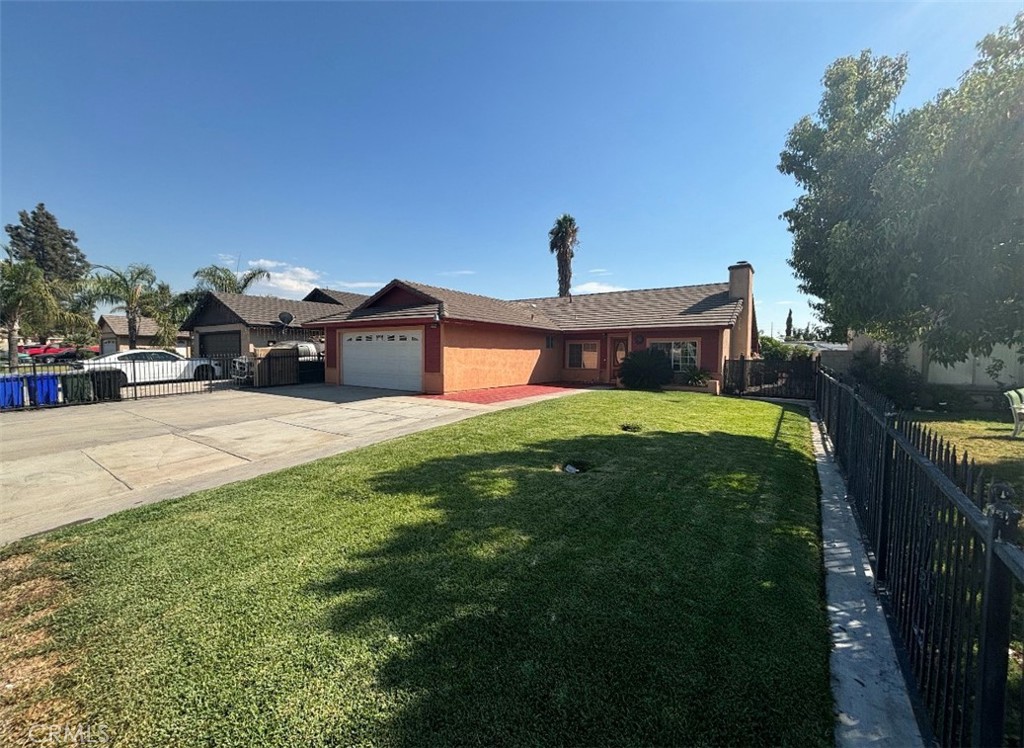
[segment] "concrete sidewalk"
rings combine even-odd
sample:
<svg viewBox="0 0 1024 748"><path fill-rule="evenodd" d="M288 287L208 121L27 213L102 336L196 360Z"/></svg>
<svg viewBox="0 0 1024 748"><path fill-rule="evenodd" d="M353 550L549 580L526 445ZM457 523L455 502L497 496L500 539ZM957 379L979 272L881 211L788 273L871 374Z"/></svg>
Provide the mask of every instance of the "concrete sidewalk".
<svg viewBox="0 0 1024 748"><path fill-rule="evenodd" d="M847 496L845 483L832 457L831 444L812 408L812 437L821 489L822 534L827 604L833 649L830 658L831 680L836 712L835 743L840 748L869 747L915 748L924 745L882 607L875 592L873 574Z"/></svg>
<svg viewBox="0 0 1024 748"><path fill-rule="evenodd" d="M434 400L382 390L321 385L307 385L263 390L233 390L25 412L0 413L0 544L64 525L96 519L126 509L241 480L493 411L581 391L572 390L491 405Z"/></svg>

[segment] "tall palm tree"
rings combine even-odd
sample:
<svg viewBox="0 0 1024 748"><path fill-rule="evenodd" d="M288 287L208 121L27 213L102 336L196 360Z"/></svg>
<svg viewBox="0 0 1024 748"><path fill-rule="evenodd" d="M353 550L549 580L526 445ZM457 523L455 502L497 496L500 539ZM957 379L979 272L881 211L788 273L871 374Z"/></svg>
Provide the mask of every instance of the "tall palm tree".
<svg viewBox="0 0 1024 748"><path fill-rule="evenodd" d="M237 273L226 267L213 265L198 269L192 276L199 281L197 290L206 291L218 291L232 293L244 293L257 281L270 279L270 272L262 267L255 267L243 273Z"/></svg>
<svg viewBox="0 0 1024 748"><path fill-rule="evenodd" d="M133 263L124 270L102 265L93 265L94 270L104 270L106 274L93 276L91 289L94 301L114 304L113 311L126 313L128 327L129 348L136 348L140 320L154 311L157 305L158 288L155 273L149 265Z"/></svg>
<svg viewBox="0 0 1024 748"><path fill-rule="evenodd" d="M553 228L549 232L549 250L557 257L559 287L558 294L561 298L569 296L571 286L572 270L571 265L575 248L579 245L578 234L578 227L574 218L568 214L563 214L557 218Z"/></svg>
<svg viewBox="0 0 1024 748"><path fill-rule="evenodd" d="M7 257L0 262L0 325L6 328L8 344L8 361L11 368L16 370L18 363L18 340L24 327L46 329L56 325L72 328L80 328L92 323L91 317L66 309L62 305L62 299L70 295L70 290L60 281L46 282L43 270L31 260L15 260L8 249Z"/></svg>

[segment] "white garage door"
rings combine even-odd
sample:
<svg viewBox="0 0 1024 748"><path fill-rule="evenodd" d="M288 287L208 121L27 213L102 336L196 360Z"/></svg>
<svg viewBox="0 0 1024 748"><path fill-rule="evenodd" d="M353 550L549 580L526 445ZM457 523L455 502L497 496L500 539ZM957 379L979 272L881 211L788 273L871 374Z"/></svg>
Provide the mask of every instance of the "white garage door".
<svg viewBox="0 0 1024 748"><path fill-rule="evenodd" d="M343 384L350 385L422 392L422 334L418 331L384 330L342 332L342 350Z"/></svg>

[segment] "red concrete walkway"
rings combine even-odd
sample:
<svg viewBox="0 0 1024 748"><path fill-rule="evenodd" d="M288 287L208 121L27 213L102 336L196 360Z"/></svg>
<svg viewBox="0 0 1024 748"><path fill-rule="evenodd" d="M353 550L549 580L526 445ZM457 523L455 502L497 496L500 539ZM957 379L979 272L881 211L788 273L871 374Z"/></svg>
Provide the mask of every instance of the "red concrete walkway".
<svg viewBox="0 0 1024 748"><path fill-rule="evenodd" d="M568 389L582 389L584 388L568 385L522 385L516 386L471 390L442 395L422 395L423 398L439 400L465 402L479 404L493 404L508 401L558 393L563 393Z"/></svg>

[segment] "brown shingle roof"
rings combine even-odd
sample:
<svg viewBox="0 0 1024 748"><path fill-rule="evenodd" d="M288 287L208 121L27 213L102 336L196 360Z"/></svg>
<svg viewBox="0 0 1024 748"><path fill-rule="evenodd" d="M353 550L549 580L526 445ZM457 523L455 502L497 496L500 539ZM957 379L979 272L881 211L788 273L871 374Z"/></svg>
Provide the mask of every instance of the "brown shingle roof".
<svg viewBox="0 0 1024 748"><path fill-rule="evenodd" d="M569 298L553 297L508 301L405 281L395 280L369 299L365 305L350 312L338 312L315 321L319 323L378 320L382 321L431 317L435 314L445 318L566 332L616 328L697 327L724 327L734 324L742 307L742 301L729 299L728 284L724 283L579 295ZM395 286L403 287L424 297L425 304L382 307L372 306L373 301Z"/></svg>
<svg viewBox="0 0 1024 748"><path fill-rule="evenodd" d="M742 301L729 299L728 283L710 284L577 295L570 298L551 297L523 300L519 303L532 304L565 331L646 327L664 327L695 326L710 327L729 326L735 323L742 307Z"/></svg>
<svg viewBox="0 0 1024 748"><path fill-rule="evenodd" d="M335 304L300 301L268 296L257 296L219 292L208 292L181 326L182 330L191 330L197 324L196 320L201 317L202 311L213 299L219 302L237 317L239 321L251 327L264 326L280 327L279 314L284 311L293 315L293 321L287 326L295 327L338 311L339 305Z"/></svg>
<svg viewBox="0 0 1024 748"><path fill-rule="evenodd" d="M366 301L369 297L365 294L334 290L328 288L318 287L313 289L303 300L306 301L312 301L316 299L327 300L327 303L333 302L350 309L353 309Z"/></svg>
<svg viewBox="0 0 1024 748"><path fill-rule="evenodd" d="M111 330L113 334L119 337L126 337L129 335L127 315L122 315L104 314L99 317L98 323L99 327L105 325ZM141 317L139 321L139 326L138 333L139 337L151 337L157 335L159 331L159 327L157 323L154 319L147 317ZM188 337L187 333L183 334L179 334L179 337Z"/></svg>

